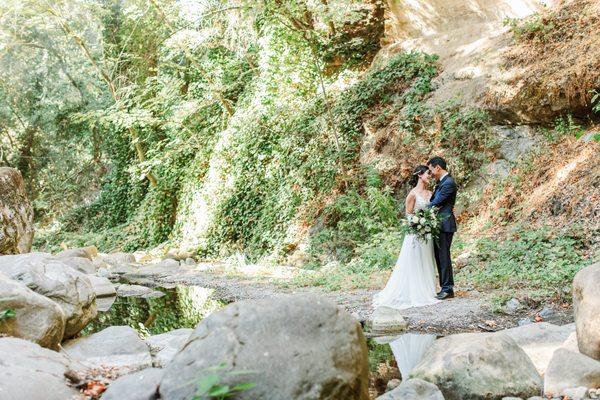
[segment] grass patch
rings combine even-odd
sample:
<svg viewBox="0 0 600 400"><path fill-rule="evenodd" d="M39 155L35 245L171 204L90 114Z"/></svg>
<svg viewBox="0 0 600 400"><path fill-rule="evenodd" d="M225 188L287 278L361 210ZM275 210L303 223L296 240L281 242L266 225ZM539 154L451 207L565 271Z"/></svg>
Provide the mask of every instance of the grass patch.
<svg viewBox="0 0 600 400"><path fill-rule="evenodd" d="M527 290L527 296L533 300L541 300L547 298L554 298L564 300L571 300L571 286L574 275L591 261L584 256L585 241L577 232L576 228L560 233L549 227L534 230L515 229L506 240L486 238L479 239L475 244L475 251L478 256L478 261L462 269L457 275L460 282L471 284L479 290L499 290L497 304L507 299L510 294L516 291Z"/></svg>

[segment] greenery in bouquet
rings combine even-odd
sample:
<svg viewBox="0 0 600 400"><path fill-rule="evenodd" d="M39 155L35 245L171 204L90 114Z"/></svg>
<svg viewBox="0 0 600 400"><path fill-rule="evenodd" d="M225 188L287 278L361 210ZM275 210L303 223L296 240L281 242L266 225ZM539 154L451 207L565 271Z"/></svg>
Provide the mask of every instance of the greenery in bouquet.
<svg viewBox="0 0 600 400"><path fill-rule="evenodd" d="M441 222L443 218L438 213L436 208L428 208L415 211L415 213L406 216L402 223L405 234L411 234L416 235L419 240L426 241L430 236L433 240L438 237L441 227Z"/></svg>

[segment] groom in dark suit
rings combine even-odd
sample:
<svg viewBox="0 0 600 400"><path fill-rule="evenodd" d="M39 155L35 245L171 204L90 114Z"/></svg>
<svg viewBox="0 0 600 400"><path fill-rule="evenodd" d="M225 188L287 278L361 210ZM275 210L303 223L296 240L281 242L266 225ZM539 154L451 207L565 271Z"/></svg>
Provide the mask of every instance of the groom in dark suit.
<svg viewBox="0 0 600 400"><path fill-rule="evenodd" d="M454 232L458 231L453 210L456 201L457 189L456 183L447 170L447 163L442 157L434 157L427 162L431 175L436 179L437 183L433 192L429 207L434 207L438 209L439 214L443 219L441 223L441 231L437 239L434 244L435 257L440 281L441 290L436 297L441 300L454 297L453 287L454 285L450 250Z"/></svg>

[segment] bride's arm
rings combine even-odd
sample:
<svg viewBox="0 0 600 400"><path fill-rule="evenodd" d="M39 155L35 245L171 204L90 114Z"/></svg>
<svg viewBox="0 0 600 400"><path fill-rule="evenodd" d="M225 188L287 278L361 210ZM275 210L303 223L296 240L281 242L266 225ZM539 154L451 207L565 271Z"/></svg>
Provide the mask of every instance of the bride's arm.
<svg viewBox="0 0 600 400"><path fill-rule="evenodd" d="M415 204L416 200L416 198L415 194L411 192L408 195L405 202L405 208L406 214L412 214L414 211Z"/></svg>

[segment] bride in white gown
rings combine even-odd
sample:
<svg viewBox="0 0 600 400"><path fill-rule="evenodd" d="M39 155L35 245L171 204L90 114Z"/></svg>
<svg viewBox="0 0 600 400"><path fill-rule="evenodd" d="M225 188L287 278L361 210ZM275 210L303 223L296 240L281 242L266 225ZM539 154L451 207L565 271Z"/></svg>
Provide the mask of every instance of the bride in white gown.
<svg viewBox="0 0 600 400"><path fill-rule="evenodd" d="M384 289L373 297L373 308L386 307L397 309L403 309L433 304L439 302L436 298L436 285L435 262L433 242L430 238L426 242L418 239L416 235L407 234L404 239L402 247L394 269ZM431 192L427 188L429 181L429 171L427 166L420 165L414 171L411 180L413 187L406 200L406 215L412 214L417 210L428 208Z"/></svg>

